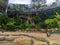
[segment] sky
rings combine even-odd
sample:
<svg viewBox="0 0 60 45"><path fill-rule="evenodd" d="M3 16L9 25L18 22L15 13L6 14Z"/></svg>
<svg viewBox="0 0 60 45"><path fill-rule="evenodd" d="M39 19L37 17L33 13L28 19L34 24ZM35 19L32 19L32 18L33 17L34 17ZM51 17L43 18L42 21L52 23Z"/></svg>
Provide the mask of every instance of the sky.
<svg viewBox="0 0 60 45"><path fill-rule="evenodd" d="M18 4L31 4L31 0L9 0L9 3ZM53 0L45 0L48 2L45 4L49 4L55 1Z"/></svg>
<svg viewBox="0 0 60 45"><path fill-rule="evenodd" d="M45 4L49 4L55 2L55 0L45 0L48 2Z"/></svg>
<svg viewBox="0 0 60 45"><path fill-rule="evenodd" d="M30 4L31 2L31 0L9 0L9 3L18 4Z"/></svg>

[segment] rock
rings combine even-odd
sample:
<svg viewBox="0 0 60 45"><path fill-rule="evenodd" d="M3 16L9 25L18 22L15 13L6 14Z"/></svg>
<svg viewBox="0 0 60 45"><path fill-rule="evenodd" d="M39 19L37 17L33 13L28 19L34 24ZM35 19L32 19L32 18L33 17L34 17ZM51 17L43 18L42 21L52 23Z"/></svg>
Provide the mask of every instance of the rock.
<svg viewBox="0 0 60 45"><path fill-rule="evenodd" d="M20 36L22 34L12 34L12 36Z"/></svg>
<svg viewBox="0 0 60 45"><path fill-rule="evenodd" d="M24 37L19 37L21 38L18 38L13 41L13 45L32 45L33 44L32 41L33 43L32 39Z"/></svg>
<svg viewBox="0 0 60 45"><path fill-rule="evenodd" d="M10 36L9 37L5 37L5 40L8 41L12 41L16 38Z"/></svg>
<svg viewBox="0 0 60 45"><path fill-rule="evenodd" d="M35 41L33 45L47 45L47 43L45 42L39 41Z"/></svg>
<svg viewBox="0 0 60 45"><path fill-rule="evenodd" d="M0 41L4 41L5 40L4 36L0 36Z"/></svg>
<svg viewBox="0 0 60 45"><path fill-rule="evenodd" d="M9 36L9 34L0 34L0 36Z"/></svg>

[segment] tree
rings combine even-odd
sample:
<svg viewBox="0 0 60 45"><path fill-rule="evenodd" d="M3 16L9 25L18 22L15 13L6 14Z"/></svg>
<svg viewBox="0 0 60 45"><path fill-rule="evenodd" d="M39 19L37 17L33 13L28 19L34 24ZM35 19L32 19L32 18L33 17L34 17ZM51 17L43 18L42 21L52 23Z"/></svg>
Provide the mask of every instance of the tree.
<svg viewBox="0 0 60 45"><path fill-rule="evenodd" d="M53 28L57 28L58 27L57 20L56 18L52 19L47 19L46 18L45 23L47 26L46 34L47 34L47 44L49 45L49 38L48 37L52 36L51 35L51 32L53 32L49 29Z"/></svg>
<svg viewBox="0 0 60 45"><path fill-rule="evenodd" d="M58 27L57 20L58 19L47 19L46 18L45 23L47 26L47 28L57 28Z"/></svg>
<svg viewBox="0 0 60 45"><path fill-rule="evenodd" d="M5 12L7 10L8 0L0 0L0 8Z"/></svg>
<svg viewBox="0 0 60 45"><path fill-rule="evenodd" d="M20 6L15 5L14 9L17 11L19 11L23 13L24 12L23 8L19 7Z"/></svg>
<svg viewBox="0 0 60 45"><path fill-rule="evenodd" d="M37 17L39 18L37 10L38 11L40 9L41 5L39 1L38 0L36 4L35 2L32 4L35 11L36 16L34 14L32 18L34 21L34 17ZM36 26L34 22L33 20L33 25ZM37 20L41 21L39 19ZM38 22L37 21L37 23L38 23Z"/></svg>
<svg viewBox="0 0 60 45"><path fill-rule="evenodd" d="M4 14L0 14L0 24L3 24L1 23L6 24L8 19L8 18L7 14L3 13Z"/></svg>
<svg viewBox="0 0 60 45"><path fill-rule="evenodd" d="M60 15L57 11L55 17L58 21L59 29L60 27Z"/></svg>
<svg viewBox="0 0 60 45"><path fill-rule="evenodd" d="M35 26L37 29L38 31L41 27L41 18L38 16L34 16L33 19Z"/></svg>
<svg viewBox="0 0 60 45"><path fill-rule="evenodd" d="M0 14L0 28L1 26L0 30L2 27L2 29L6 29L7 28L6 25L8 21L8 17L7 14L3 13L4 14Z"/></svg>
<svg viewBox="0 0 60 45"><path fill-rule="evenodd" d="M16 23L15 19L13 18L9 18L7 24L6 23L7 27L7 30L14 31L15 31L16 27L15 23Z"/></svg>
<svg viewBox="0 0 60 45"><path fill-rule="evenodd" d="M55 16L59 21L60 19L60 15L57 11Z"/></svg>
<svg viewBox="0 0 60 45"><path fill-rule="evenodd" d="M45 23L47 26L47 37L49 37L51 32L52 31L48 29L54 28L58 28L57 19L55 18L53 19L47 19L46 18Z"/></svg>
<svg viewBox="0 0 60 45"><path fill-rule="evenodd" d="M39 1L36 2L38 3L33 3L33 7L36 11L36 15L38 15L37 11L39 10L42 5L41 5Z"/></svg>

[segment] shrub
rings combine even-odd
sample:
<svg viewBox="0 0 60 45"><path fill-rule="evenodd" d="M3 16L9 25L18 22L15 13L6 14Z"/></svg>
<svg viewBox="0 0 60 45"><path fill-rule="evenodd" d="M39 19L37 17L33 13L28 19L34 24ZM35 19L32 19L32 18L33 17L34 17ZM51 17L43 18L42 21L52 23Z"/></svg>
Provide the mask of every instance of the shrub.
<svg viewBox="0 0 60 45"><path fill-rule="evenodd" d="M26 31L30 31L31 27L30 23L27 21L26 22L25 26L26 24Z"/></svg>
<svg viewBox="0 0 60 45"><path fill-rule="evenodd" d="M6 24L2 24L1 27L2 29L6 30L7 29L7 25Z"/></svg>
<svg viewBox="0 0 60 45"><path fill-rule="evenodd" d="M55 17L58 21L58 24L60 28L60 14L57 13L57 11Z"/></svg>
<svg viewBox="0 0 60 45"><path fill-rule="evenodd" d="M0 14L0 24L6 24L8 20L8 18L7 14L3 13L4 14Z"/></svg>
<svg viewBox="0 0 60 45"><path fill-rule="evenodd" d="M15 28L22 29L26 29L26 25L24 23L19 25Z"/></svg>
<svg viewBox="0 0 60 45"><path fill-rule="evenodd" d="M35 23L36 24L41 22L42 21L40 17L39 16L35 16L34 15L33 20Z"/></svg>
<svg viewBox="0 0 60 45"><path fill-rule="evenodd" d="M37 31L42 28L41 27L40 23L39 22L37 25L36 23L36 27Z"/></svg>
<svg viewBox="0 0 60 45"><path fill-rule="evenodd" d="M57 11L55 16L59 21L60 19L60 14L58 14Z"/></svg>
<svg viewBox="0 0 60 45"><path fill-rule="evenodd" d="M10 18L7 23L7 29L11 31L15 31L13 30L17 28L16 27L15 23L14 18Z"/></svg>
<svg viewBox="0 0 60 45"><path fill-rule="evenodd" d="M6 29L8 27L6 25L8 21L8 17L6 13L2 13L4 14L0 14L0 29Z"/></svg>
<svg viewBox="0 0 60 45"><path fill-rule="evenodd" d="M55 19L47 19L46 18L45 23L47 26L47 28L57 28L58 27L57 20Z"/></svg>

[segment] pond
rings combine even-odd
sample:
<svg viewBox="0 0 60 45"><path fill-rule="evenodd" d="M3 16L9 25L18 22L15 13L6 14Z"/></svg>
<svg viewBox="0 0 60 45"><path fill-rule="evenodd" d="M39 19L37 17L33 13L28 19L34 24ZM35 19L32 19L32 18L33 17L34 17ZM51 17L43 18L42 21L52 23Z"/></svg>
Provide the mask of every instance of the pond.
<svg viewBox="0 0 60 45"><path fill-rule="evenodd" d="M0 41L0 45L12 45L12 42L4 42Z"/></svg>

